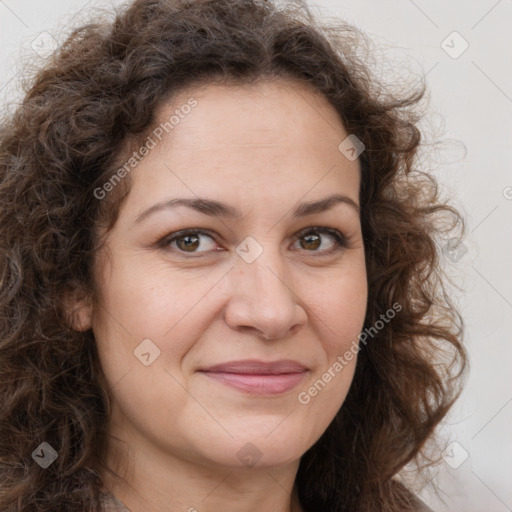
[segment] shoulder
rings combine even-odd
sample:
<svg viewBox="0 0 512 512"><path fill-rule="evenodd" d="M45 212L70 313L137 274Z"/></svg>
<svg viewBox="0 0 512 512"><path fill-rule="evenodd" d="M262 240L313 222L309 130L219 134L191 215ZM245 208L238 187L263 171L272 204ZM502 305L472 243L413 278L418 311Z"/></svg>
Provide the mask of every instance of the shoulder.
<svg viewBox="0 0 512 512"><path fill-rule="evenodd" d="M101 506L101 512L130 512L130 510L120 501L112 494L109 492L103 492L100 494Z"/></svg>
<svg viewBox="0 0 512 512"><path fill-rule="evenodd" d="M402 509L406 502L407 503L406 508L408 512L435 512L425 504L414 492L404 485L405 484L397 479L392 479L391 484L396 497L400 496L403 501Z"/></svg>
<svg viewBox="0 0 512 512"><path fill-rule="evenodd" d="M414 496L414 503L415 509L414 507L414 512L433 512L431 508L430 508L422 501L416 496Z"/></svg>

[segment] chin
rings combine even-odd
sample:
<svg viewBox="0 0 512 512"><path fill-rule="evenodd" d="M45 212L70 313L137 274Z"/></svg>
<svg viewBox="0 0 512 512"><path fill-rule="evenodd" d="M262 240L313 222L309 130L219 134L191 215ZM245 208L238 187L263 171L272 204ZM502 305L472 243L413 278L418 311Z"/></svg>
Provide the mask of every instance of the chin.
<svg viewBox="0 0 512 512"><path fill-rule="evenodd" d="M211 445L209 449L203 452L210 462L217 465L240 468L244 467L258 469L283 466L299 460L314 442L306 443L301 434L294 436L288 431L280 433L275 432L268 435L268 431L262 436L261 431L256 435L251 435L248 431L245 435L230 439L218 440Z"/></svg>

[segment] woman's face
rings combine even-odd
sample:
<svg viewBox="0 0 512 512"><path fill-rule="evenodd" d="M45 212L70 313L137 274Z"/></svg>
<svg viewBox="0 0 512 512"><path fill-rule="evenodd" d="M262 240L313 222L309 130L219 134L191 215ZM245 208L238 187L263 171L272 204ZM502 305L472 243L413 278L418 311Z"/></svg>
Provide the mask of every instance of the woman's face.
<svg viewBox="0 0 512 512"><path fill-rule="evenodd" d="M267 82L256 87L214 86L191 90L158 111L158 122L167 122L178 109L180 122L152 139L156 144L130 172L133 184L116 223L95 262L95 277L99 299L85 317L92 327L113 400L111 431L137 452L161 460L175 457L197 464L235 466L271 466L296 461L325 431L346 397L357 360L337 359L353 347L364 321L367 297L367 282L358 204L360 176L359 161L346 158L337 147L348 135L328 101L298 83ZM335 195L342 200L325 201Z"/></svg>

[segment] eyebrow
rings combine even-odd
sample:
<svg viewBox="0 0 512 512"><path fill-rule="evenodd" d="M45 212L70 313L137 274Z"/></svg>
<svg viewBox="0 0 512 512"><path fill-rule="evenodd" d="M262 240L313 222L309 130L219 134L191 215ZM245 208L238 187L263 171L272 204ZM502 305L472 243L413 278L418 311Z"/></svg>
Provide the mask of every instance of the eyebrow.
<svg viewBox="0 0 512 512"><path fill-rule="evenodd" d="M241 219L243 216L239 210L232 206L216 200L199 198L176 198L159 202L145 210L136 217L134 222L136 225L156 212L180 206L184 206L210 216L216 216L224 218L237 219ZM299 218L326 211L338 204L346 204L355 210L359 216L360 209L357 203L347 196L340 194L334 194L319 200L301 203L293 210L292 217Z"/></svg>

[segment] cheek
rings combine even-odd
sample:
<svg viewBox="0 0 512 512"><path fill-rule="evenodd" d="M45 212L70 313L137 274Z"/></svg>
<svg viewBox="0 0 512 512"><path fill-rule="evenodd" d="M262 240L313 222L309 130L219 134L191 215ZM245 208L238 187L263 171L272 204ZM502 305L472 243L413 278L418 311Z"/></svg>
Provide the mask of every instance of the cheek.
<svg viewBox="0 0 512 512"><path fill-rule="evenodd" d="M330 359L346 349L359 334L363 326L366 312L368 295L366 269L363 263L358 260L357 264L351 266L329 279L323 281L323 286L316 289L314 294L310 288L308 295L308 303L316 320L320 335Z"/></svg>
<svg viewBox="0 0 512 512"><path fill-rule="evenodd" d="M125 333L129 333L135 338L157 337L161 338L174 329L178 329L184 323L193 323L190 319L194 315L197 307L222 275L217 272L209 272L199 276L197 272L178 272L165 264L144 263L144 259L137 255L131 258L119 258L100 278L100 291L102 299L103 313L111 313L103 316L106 323L119 323L124 329Z"/></svg>
<svg viewBox="0 0 512 512"><path fill-rule="evenodd" d="M359 344L358 337L364 324L367 302L367 285L365 272L363 268L359 271L335 280L331 286L326 289L325 293L317 295L313 305L318 338L322 344L322 363L315 370L308 382L299 391L297 398L299 406L308 412L309 417L317 418L311 426L310 435L318 438L326 429L344 402L350 388L356 367Z"/></svg>
<svg viewBox="0 0 512 512"><path fill-rule="evenodd" d="M319 431L326 428L343 403L351 385L356 367L359 342L358 338L364 325L368 296L366 271L362 257L345 271L339 272L327 281L323 281L323 286L309 290L309 304L316 327L317 336L322 345L322 364L316 367L314 372L306 386L302 387L298 399L299 404L318 416Z"/></svg>
<svg viewBox="0 0 512 512"><path fill-rule="evenodd" d="M155 372L166 369L174 375L180 384L184 384L180 367L182 361L211 322L212 300L218 291L215 287L225 272L209 271L198 277L198 271L187 273L179 273L160 264L144 266L139 263L136 268L128 262L119 259L114 267L104 274L100 282L101 304L97 309L93 321L93 329L103 367L110 384L114 385L129 372L129 379L147 385L147 379L154 379ZM147 352L149 347L151 364L147 368L136 357ZM158 383L154 382L154 389L158 389Z"/></svg>

